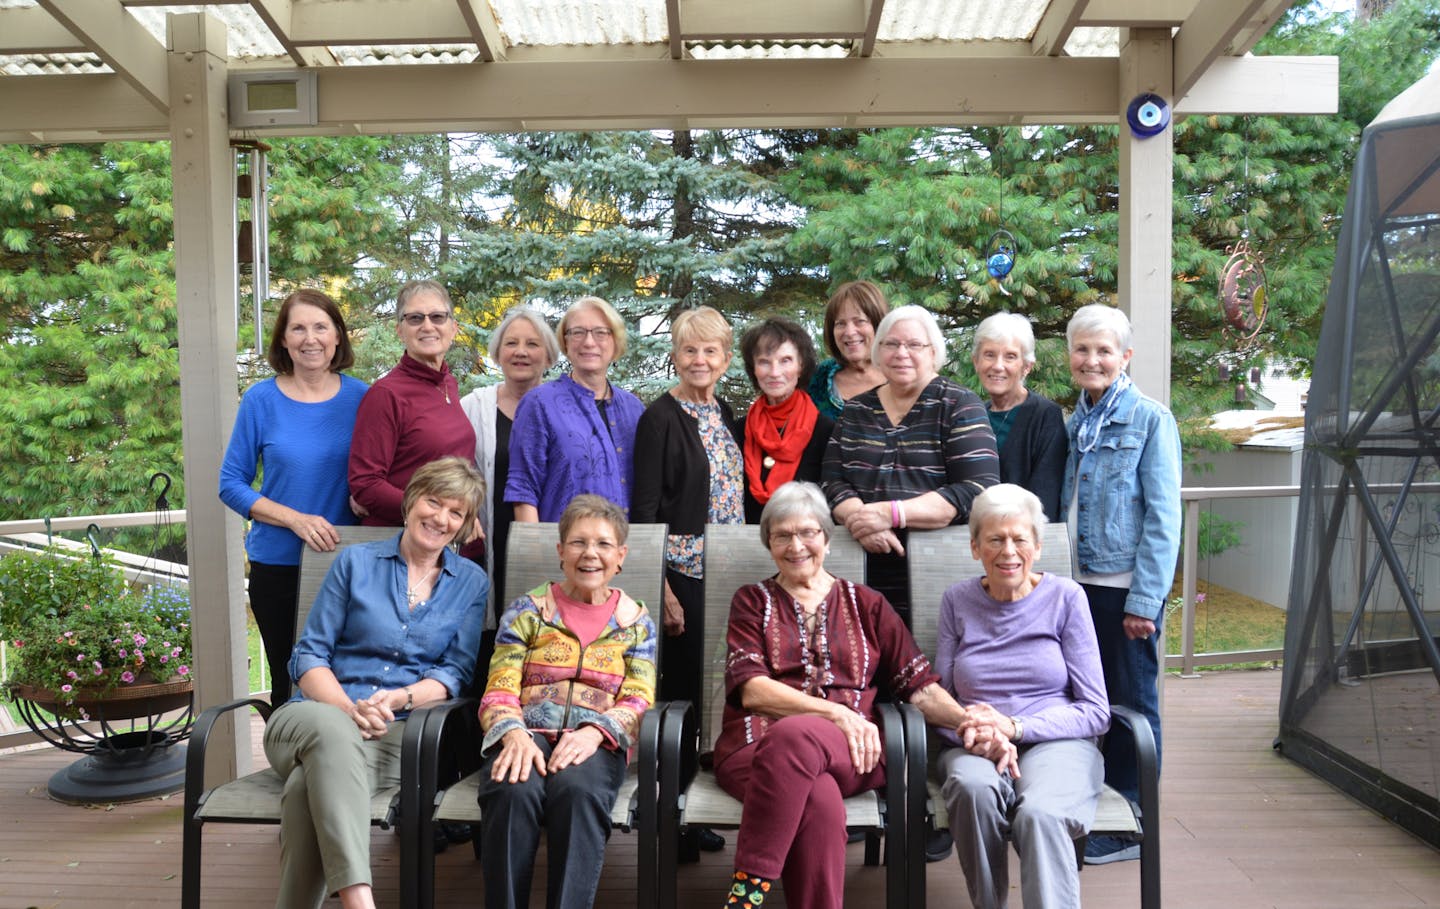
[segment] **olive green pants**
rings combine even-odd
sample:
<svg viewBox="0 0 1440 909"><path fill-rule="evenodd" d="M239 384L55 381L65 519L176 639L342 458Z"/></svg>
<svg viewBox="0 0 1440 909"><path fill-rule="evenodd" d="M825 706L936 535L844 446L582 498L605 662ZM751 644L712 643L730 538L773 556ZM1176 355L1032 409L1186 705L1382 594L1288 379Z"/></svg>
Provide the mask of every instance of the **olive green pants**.
<svg viewBox="0 0 1440 909"><path fill-rule="evenodd" d="M364 740L353 720L337 707L312 701L288 703L273 714L265 729L264 750L272 768L285 780L281 805L281 875L278 909L316 909L326 896L350 885L371 883L370 852L370 804L373 793L399 783L403 721L393 723L381 739Z"/></svg>

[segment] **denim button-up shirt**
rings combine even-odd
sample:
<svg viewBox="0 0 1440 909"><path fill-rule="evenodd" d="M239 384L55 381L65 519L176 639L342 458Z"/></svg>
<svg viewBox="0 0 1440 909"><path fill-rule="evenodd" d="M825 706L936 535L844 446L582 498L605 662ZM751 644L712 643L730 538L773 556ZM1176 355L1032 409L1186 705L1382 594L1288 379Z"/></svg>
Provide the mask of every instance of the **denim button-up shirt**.
<svg viewBox="0 0 1440 909"><path fill-rule="evenodd" d="M392 539L349 546L338 554L324 581L288 664L297 693L291 700L304 700L298 686L299 678L315 667L329 667L352 701L367 698L378 690L401 688L427 678L441 682L453 697L469 682L474 670L490 580L481 568L447 549L443 551L441 571L429 599L410 611L406 594L407 566L399 551L399 533Z"/></svg>
<svg viewBox="0 0 1440 909"><path fill-rule="evenodd" d="M1081 455L1076 446L1076 422L1073 416L1069 424L1070 445L1062 492L1063 520L1068 520L1069 509L1076 506L1074 553L1079 574L1109 574L1133 572L1124 611L1158 622L1172 586L1181 537L1181 459L1178 426L1167 408L1132 387L1119 401L1092 451Z"/></svg>

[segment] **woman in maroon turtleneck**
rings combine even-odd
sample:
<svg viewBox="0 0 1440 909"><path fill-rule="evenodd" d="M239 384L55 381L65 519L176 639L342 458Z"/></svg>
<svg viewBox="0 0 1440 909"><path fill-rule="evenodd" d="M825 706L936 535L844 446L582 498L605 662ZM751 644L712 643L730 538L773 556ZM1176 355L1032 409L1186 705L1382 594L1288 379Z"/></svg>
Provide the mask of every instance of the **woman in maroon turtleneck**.
<svg viewBox="0 0 1440 909"><path fill-rule="evenodd" d="M457 333L451 300L445 288L433 280L407 282L397 296L397 332L406 349L397 366L374 383L361 401L352 438L348 474L351 496L364 512L363 524L375 526L400 526L403 488L419 466L452 454L473 461L475 446L474 429L461 407L457 383L444 359ZM483 540L475 540L466 548L483 552Z"/></svg>

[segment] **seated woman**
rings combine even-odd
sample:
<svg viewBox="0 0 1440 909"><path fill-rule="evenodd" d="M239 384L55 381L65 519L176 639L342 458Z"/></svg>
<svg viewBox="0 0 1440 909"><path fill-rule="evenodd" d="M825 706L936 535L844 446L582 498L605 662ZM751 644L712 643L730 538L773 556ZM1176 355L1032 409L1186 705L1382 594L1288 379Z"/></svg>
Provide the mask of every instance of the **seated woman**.
<svg viewBox="0 0 1440 909"><path fill-rule="evenodd" d="M653 701L656 682L656 629L645 607L611 584L627 556L628 523L621 508L598 495L576 495L560 516L558 552L564 581L544 584L510 604L502 618L480 713L486 767L478 799L483 811L481 834L485 905L491 909L523 909L529 905L531 876L542 825L548 829L547 906L557 909L589 907L594 899L610 828L610 813L625 775L627 753L638 732L641 717Z"/></svg>
<svg viewBox="0 0 1440 909"><path fill-rule="evenodd" d="M824 496L813 483L792 482L779 487L761 513L760 534L778 568L776 577L740 589L733 598L727 635L726 707L715 751L716 779L723 789L744 803L735 859L735 875L727 905L760 906L776 878L784 881L787 906L803 909L839 909L843 905L846 832L843 798L884 785L885 773L875 707L878 683L919 708L930 723L959 730L967 712L938 684L938 677L895 611L876 590L827 574L823 563L834 527ZM1002 771L1013 765L1015 748L991 725L972 737L974 749Z"/></svg>
<svg viewBox="0 0 1440 909"><path fill-rule="evenodd" d="M1021 859L1023 903L1028 907L1080 907L1080 890L1073 840L1089 830L1102 784L1103 763L1095 739L1109 728L1109 710L1096 637L1084 591L1068 577L1032 572L1045 519L1038 497L1017 485L1003 484L988 488L973 501L969 521L972 553L984 566L985 576L953 584L941 600L937 666L946 689L967 707L961 733L978 723L996 727L1018 746L1020 775L1008 777L960 747L949 748L939 757L949 821L975 909L999 909L1006 905L1008 888L1007 834L1015 841ZM944 729L940 734L958 747L962 739Z"/></svg>
<svg viewBox="0 0 1440 909"><path fill-rule="evenodd" d="M374 907L370 866L370 800L375 791L398 783L404 719L412 709L459 694L473 671L489 583L483 570L449 550L450 543L463 543L473 527L484 495L484 481L468 458L447 457L421 467L410 477L402 500L403 530L393 539L350 546L338 554L323 583L290 660L290 674L300 691L273 714L265 729L264 750L272 768L286 780L282 797L280 907L318 907L327 894L338 894L343 907Z"/></svg>

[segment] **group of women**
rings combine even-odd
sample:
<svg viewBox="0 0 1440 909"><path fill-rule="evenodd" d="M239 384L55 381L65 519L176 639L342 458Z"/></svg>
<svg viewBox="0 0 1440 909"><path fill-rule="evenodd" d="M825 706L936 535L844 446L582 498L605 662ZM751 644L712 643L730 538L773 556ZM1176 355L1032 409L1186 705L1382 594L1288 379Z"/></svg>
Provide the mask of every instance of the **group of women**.
<svg viewBox="0 0 1440 909"><path fill-rule="evenodd" d="M1179 544L1179 445L1173 417L1129 382L1129 320L1110 306L1083 306L1067 330L1071 371L1082 393L1068 431L1058 406L1024 387L1036 355L1028 319L999 313L977 327L972 358L988 401L941 375L948 346L932 314L918 306L889 307L873 283L842 284L825 309L825 364L799 324L771 317L745 330L738 346L757 396L738 420L715 390L731 363L732 328L713 308L688 309L671 324L676 385L647 407L608 378L627 346L624 320L599 297L577 299L552 333L539 312L519 306L492 331L489 352L503 380L461 398L444 358L457 332L452 304L441 284L412 281L396 301L402 361L370 389L341 373L353 360L339 308L322 293L301 290L282 303L268 356L278 375L245 393L221 476L221 498L250 519L251 598L276 686L266 747L286 781L281 904L312 905L326 892L348 905L370 905L367 835L323 817L303 765L349 765L323 792L393 772L395 729L414 706L463 692L481 678L488 784L481 790L487 904L526 905L540 818L551 828L550 905L587 905L594 894L613 801L638 718L655 698L699 698L705 523L757 523L778 569L774 579L737 591L730 618L726 714L715 757L720 784L745 803L730 901L755 906L778 878L795 906L841 906L845 836L840 797L884 781L873 703L881 695L911 700L955 747L944 757L951 822L975 905L1005 905L1005 834L1017 841L1048 906L1078 903L1078 883L1061 847L1087 828L1099 786L1097 738L1108 724L1107 699L1138 708L1158 731L1159 624ZM911 603L904 559L907 531L968 521L985 577L951 589L942 604ZM498 594L510 524L558 520L561 580L505 604ZM628 521L668 523L661 648L648 610L611 584L623 567ZM335 549L338 525L356 521L402 527L397 538L343 552L298 642L292 642L300 551ZM1030 570L1045 520L1070 520L1078 585ZM824 572L827 542L845 531L867 550L867 586ZM941 609L941 651L932 664L906 629L913 609ZM1105 779L1125 792L1125 755L1105 752ZM1094 862L1127 858L1128 844L1092 843ZM542 381L563 354L569 374Z"/></svg>

